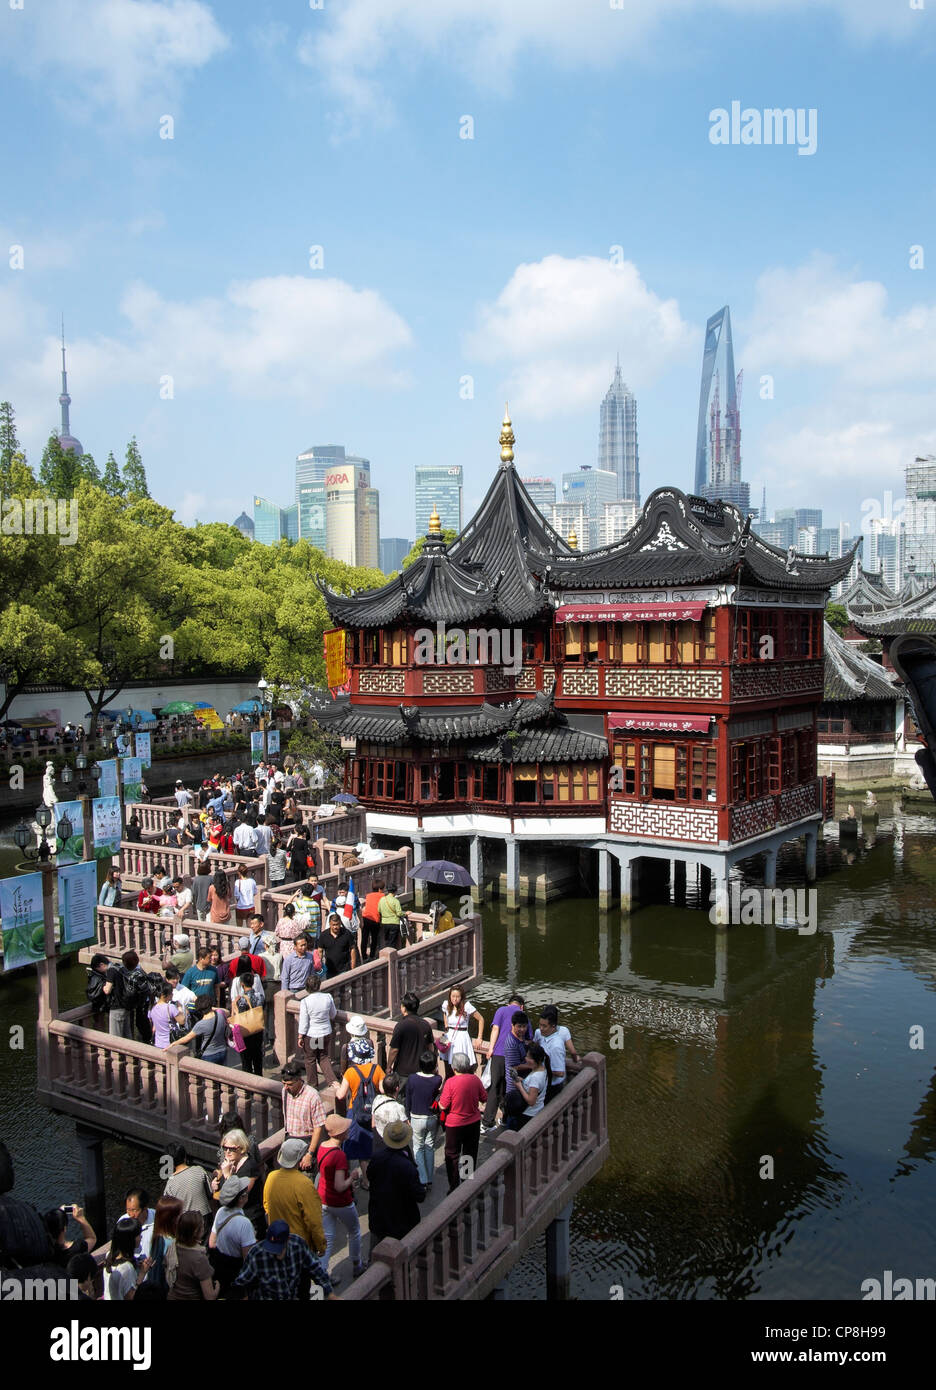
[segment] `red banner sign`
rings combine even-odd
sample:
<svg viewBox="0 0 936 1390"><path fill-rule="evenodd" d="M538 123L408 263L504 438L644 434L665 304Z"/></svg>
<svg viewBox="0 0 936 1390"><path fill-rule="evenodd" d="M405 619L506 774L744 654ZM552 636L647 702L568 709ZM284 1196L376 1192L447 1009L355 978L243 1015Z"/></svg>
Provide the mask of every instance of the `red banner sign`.
<svg viewBox="0 0 936 1390"><path fill-rule="evenodd" d="M680 733L708 733L710 729L710 718L706 716L693 716L671 715L656 713L626 713L621 712L609 714L609 730L638 730Z"/></svg>
<svg viewBox="0 0 936 1390"><path fill-rule="evenodd" d="M555 611L555 624L572 622L577 623L655 621L699 621L706 607L705 602L651 603L638 604L572 605L562 605Z"/></svg>

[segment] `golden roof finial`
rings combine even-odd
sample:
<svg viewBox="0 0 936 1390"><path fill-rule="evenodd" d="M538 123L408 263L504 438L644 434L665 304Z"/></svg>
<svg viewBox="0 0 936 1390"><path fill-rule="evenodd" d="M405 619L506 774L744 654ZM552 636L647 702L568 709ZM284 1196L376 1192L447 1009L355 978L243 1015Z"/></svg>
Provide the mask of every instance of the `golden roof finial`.
<svg viewBox="0 0 936 1390"><path fill-rule="evenodd" d="M441 524L441 520L435 504L429 520L428 534L432 536L440 536L442 532Z"/></svg>
<svg viewBox="0 0 936 1390"><path fill-rule="evenodd" d="M567 538L567 543L571 549L577 549L578 545L578 538L573 524L570 525L570 529Z"/></svg>
<svg viewBox="0 0 936 1390"><path fill-rule="evenodd" d="M513 446L515 439L509 414L508 405L505 401L505 413L499 438L499 442L501 446L501 462L505 465L510 464L514 461Z"/></svg>

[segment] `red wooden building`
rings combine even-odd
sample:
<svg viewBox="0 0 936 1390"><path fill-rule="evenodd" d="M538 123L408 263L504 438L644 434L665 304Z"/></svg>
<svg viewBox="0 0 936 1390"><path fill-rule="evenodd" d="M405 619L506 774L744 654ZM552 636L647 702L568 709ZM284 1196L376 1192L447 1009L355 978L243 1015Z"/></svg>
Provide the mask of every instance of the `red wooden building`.
<svg viewBox="0 0 936 1390"><path fill-rule="evenodd" d="M351 695L329 713L348 750L345 785L365 803L372 829L413 840L418 863L432 838L469 836L475 878L481 881L482 841L504 842L507 902L516 905L523 875L538 882L561 845L598 851L599 892L606 903L612 891L611 857L619 863L621 903L629 906L634 863L649 858L693 865L723 881L732 862L762 852L767 855L766 882L772 882L777 849L784 840L805 834L810 877L822 807L816 768L817 713L824 694L823 613L830 587L848 574L853 555L834 560L783 553L759 538L737 508L662 488L650 495L634 528L615 545L583 554L552 530L530 499L513 467L513 431L505 418L500 468L477 514L450 546L430 531L422 557L382 588L347 597L324 591L331 618L346 632Z"/></svg>

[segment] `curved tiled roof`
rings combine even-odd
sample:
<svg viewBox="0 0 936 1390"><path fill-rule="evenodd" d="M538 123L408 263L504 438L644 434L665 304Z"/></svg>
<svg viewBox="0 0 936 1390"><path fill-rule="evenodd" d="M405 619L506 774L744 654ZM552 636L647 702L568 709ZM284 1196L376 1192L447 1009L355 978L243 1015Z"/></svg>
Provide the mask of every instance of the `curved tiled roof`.
<svg viewBox="0 0 936 1390"><path fill-rule="evenodd" d="M554 682L549 691L539 692L531 698L520 698L502 705L485 704L447 709L444 713L418 707L361 706L344 701L324 713L319 720L333 732L345 736L390 743L410 741L437 743L497 736L512 729L518 730L554 717L553 697L555 686Z"/></svg>
<svg viewBox="0 0 936 1390"><path fill-rule="evenodd" d="M876 700L896 700L901 697L891 677L880 664L841 637L826 622L824 630L825 675L824 702L854 701L859 699Z"/></svg>
<svg viewBox="0 0 936 1390"><path fill-rule="evenodd" d="M545 520L532 501L510 461L498 471L477 513L448 547L437 537L428 537L421 558L382 588L347 597L322 589L332 620L347 626L375 627L407 619L456 624L487 616L511 625L531 619L551 606L558 591L686 585L727 581L785 590L824 590L843 580L851 568L857 546L840 559L784 553L750 531L750 522L734 505L689 497L674 487L657 489L648 499L635 525L615 544L583 554L571 548Z"/></svg>

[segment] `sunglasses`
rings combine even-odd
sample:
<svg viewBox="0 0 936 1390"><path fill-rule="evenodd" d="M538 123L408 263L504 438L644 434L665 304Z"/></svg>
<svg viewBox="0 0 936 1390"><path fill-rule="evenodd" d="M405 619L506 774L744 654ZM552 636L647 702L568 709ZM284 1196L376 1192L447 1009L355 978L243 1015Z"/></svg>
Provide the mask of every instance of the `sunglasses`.
<svg viewBox="0 0 936 1390"><path fill-rule="evenodd" d="M222 1151L227 1152L240 1152L240 1146L236 1145L222 1145Z"/></svg>

